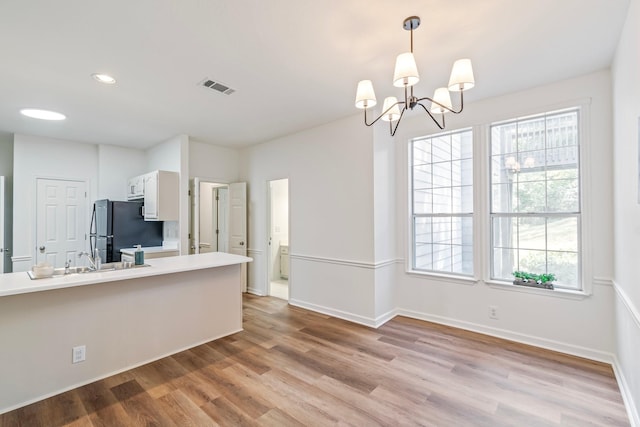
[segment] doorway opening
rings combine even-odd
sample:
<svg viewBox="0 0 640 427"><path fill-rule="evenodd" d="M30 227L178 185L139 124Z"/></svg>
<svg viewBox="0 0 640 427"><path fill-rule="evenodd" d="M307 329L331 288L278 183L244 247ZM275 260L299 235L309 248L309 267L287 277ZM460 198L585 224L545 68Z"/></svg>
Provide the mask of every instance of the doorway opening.
<svg viewBox="0 0 640 427"><path fill-rule="evenodd" d="M268 271L269 295L283 299L288 300L290 295L289 262L289 184L288 179L273 180L268 182L268 207L267 211L268 215Z"/></svg>

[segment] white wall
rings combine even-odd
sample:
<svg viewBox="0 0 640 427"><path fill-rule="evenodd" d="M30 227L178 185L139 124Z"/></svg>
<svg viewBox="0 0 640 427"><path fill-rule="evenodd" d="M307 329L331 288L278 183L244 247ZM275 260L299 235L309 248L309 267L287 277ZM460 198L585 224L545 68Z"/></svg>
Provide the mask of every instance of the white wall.
<svg viewBox="0 0 640 427"><path fill-rule="evenodd" d="M14 209L13 228L14 245L13 250L13 271L26 271L30 269L35 259L35 247L36 183L38 177L53 179L68 179L86 181L88 190L87 213L85 220L87 231L89 224L91 209L91 204L97 194L98 166L97 146L89 144L16 134L14 138L14 194L13 205Z"/></svg>
<svg viewBox="0 0 640 427"><path fill-rule="evenodd" d="M631 0L627 17L612 68L613 82L614 152L614 213L615 259L614 278L616 293L616 310L617 366L623 395L636 425L640 425L640 357L640 289L638 282L640 251L640 195L640 155L639 151L640 139L640 85L637 80L640 75L640 30L637 24L640 20L640 0Z"/></svg>
<svg viewBox="0 0 640 427"><path fill-rule="evenodd" d="M228 148L191 140L189 143L189 174L191 178L199 177L211 182L230 183L239 181L240 162L240 151Z"/></svg>
<svg viewBox="0 0 640 427"><path fill-rule="evenodd" d="M187 135L178 135L151 148L146 151L147 167L148 171L159 170L179 172L179 221L165 221L163 225L163 239L166 241L179 241L180 254L184 255L189 253L189 241L188 237L189 229L189 205L190 201L188 193L189 189L189 139Z"/></svg>
<svg viewBox="0 0 640 427"><path fill-rule="evenodd" d="M432 277L405 274L404 263L398 265L398 305L400 313L482 332L557 350L610 362L615 348L613 336L613 257L612 220L611 85L610 72L603 71L592 74L521 92L467 105L462 116L448 117L449 129L453 129L542 112L587 101L590 118L585 138L582 142L586 156L582 157L583 167L590 166L584 194L584 220L590 222L583 237L588 243L585 254L589 273L584 279L587 289L592 289L592 295L574 298L551 292L534 292L506 287L490 287L482 281L473 285L457 280L439 280ZM398 245L400 258L410 258L408 249L407 154L407 142L409 138L435 132L435 126L420 118L403 123L402 133L398 138L398 219ZM499 307L499 320L489 319L488 309L491 304ZM483 250L484 266L489 256ZM483 272L478 272L478 278L484 278Z"/></svg>
<svg viewBox="0 0 640 427"><path fill-rule="evenodd" d="M95 199L126 200L127 194L127 180L132 177L144 174L149 171L146 168L146 154L143 150L107 145L98 145L98 193Z"/></svg>
<svg viewBox="0 0 640 427"><path fill-rule="evenodd" d="M249 266L249 291L261 294L267 294L267 276L268 246L266 200L268 180L289 178L290 226L290 302L299 305L370 324L375 315L373 296L374 241L373 236L373 177L372 131L363 131L361 121L351 117L245 149L243 153L243 178L248 181L249 227L249 255L255 259Z"/></svg>

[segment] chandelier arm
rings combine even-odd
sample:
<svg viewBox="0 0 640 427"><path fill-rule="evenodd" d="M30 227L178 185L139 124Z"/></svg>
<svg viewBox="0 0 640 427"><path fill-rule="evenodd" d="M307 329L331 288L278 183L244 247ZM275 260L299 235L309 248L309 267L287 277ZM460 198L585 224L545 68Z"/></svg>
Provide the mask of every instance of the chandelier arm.
<svg viewBox="0 0 640 427"><path fill-rule="evenodd" d="M405 105L401 112L400 116L394 128L393 127L393 131L391 131L391 122L389 122L390 124L390 133L392 137L396 135L395 134L401 121L404 114L407 109L406 105Z"/></svg>
<svg viewBox="0 0 640 427"><path fill-rule="evenodd" d="M433 115L421 102L416 105L420 105L425 111L428 115L442 131L445 127L445 118L443 113L442 115L442 124L440 124L436 118ZM428 99L430 98L425 98Z"/></svg>
<svg viewBox="0 0 640 427"><path fill-rule="evenodd" d="M366 126L371 126L381 119L384 115L397 105L405 104L405 102L399 101L392 105L384 111L374 120L370 123L367 122L367 109L364 109L364 122ZM406 106L404 106L401 115L402 118L402 115L406 109Z"/></svg>

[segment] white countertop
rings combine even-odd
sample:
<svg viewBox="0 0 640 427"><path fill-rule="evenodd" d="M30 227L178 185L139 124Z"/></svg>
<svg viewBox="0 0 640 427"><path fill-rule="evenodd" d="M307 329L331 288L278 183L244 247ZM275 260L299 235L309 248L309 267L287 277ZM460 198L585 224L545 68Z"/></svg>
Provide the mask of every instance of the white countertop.
<svg viewBox="0 0 640 427"><path fill-rule="evenodd" d="M226 253L214 252L210 253L151 259L145 262L149 267L132 268L112 271L84 273L33 280L29 277L27 272L19 272L0 274L0 297L28 293L88 285L160 275L232 265L254 261L252 258Z"/></svg>
<svg viewBox="0 0 640 427"><path fill-rule="evenodd" d="M141 247L145 254L157 253L161 253L178 252L178 248L172 248L160 246L154 246L150 247ZM135 246L130 248L125 248L120 250L121 253L134 256L136 250Z"/></svg>

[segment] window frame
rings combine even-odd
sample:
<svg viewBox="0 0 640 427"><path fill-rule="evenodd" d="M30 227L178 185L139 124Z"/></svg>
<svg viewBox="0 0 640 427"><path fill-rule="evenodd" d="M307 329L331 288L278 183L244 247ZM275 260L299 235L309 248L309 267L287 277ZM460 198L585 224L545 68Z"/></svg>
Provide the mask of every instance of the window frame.
<svg viewBox="0 0 640 427"><path fill-rule="evenodd" d="M487 185L489 194L488 207L488 221L489 239L488 243L489 281L507 282L507 279L496 277L495 266L495 251L498 247L494 241L494 228L496 224L494 219L505 218L511 218L518 222L524 219L539 219L544 220L546 229L548 220L556 218L575 218L577 233L576 239L577 271L577 289L573 287L557 286L557 289L573 291L582 291L583 248L581 244L583 229L581 225L583 212L582 207L583 190L582 185L583 165L580 150L582 143L582 120L580 106L547 111L541 113L518 117L507 120L492 122L488 124L488 179ZM548 210L548 201L545 192L545 210L521 211L519 207L511 212L493 212L494 195L493 184L502 184L502 182L492 182L492 165L494 156L493 149L493 129L498 126L515 125L517 138L519 124L534 119L542 119L546 122L550 117L558 116L568 113L575 114L577 122L576 130L577 136L575 146L577 150L576 155L576 166L578 187L577 192L577 203L575 211L558 211ZM536 151L543 151L546 160L549 150L554 149L547 147L547 130L546 125L543 130L545 137L543 148ZM519 156L523 153L534 153L529 150L497 154L500 156ZM546 260L550 251L547 247L547 234L545 234L545 249L540 251L544 253ZM511 248L517 252L523 250L518 242ZM543 183L546 189L551 180L545 175ZM545 159L544 170L548 170L549 165ZM518 239L518 235L514 238Z"/></svg>
<svg viewBox="0 0 640 427"><path fill-rule="evenodd" d="M410 245L407 272L414 274L436 276L443 278L452 278L475 282L478 270L476 242L476 228L477 224L476 215L477 208L476 185L476 179L477 175L476 166L476 149L475 132L473 127L464 127L430 134L409 139L407 146L408 148L408 175L409 183L408 187L409 215ZM471 155L470 159L473 167L471 186L472 190L471 196L473 208L471 212L441 213L434 212L427 214L423 213L417 214L414 211L414 189L413 185L414 181L414 143L420 140L437 138L442 136L446 136L450 137L455 134L461 134L470 132L471 138ZM415 250L416 248L416 230L415 228L416 218L471 218L472 228L472 273L468 274L449 271L417 269L415 264L416 258ZM441 188L454 188L452 186ZM432 161L430 165L435 164Z"/></svg>
<svg viewBox="0 0 640 427"><path fill-rule="evenodd" d="M414 231L413 227L412 162L412 140L433 136L443 132L419 132L415 130L403 134L403 149L406 168L404 173L406 218L404 229L405 241L405 274L417 277L428 277L441 282L462 285L474 285L480 283L499 291L517 292L577 300L589 297L593 292L593 283L599 279L592 276L592 256L590 251L592 236L592 220L590 171L592 170L591 153L591 98L583 98L570 101L507 112L484 118L472 125L465 123L447 130L451 132L467 129L472 129L474 167L473 180L474 192L473 236L474 258L474 277L469 277L456 274L417 270L413 269ZM491 260L488 253L491 244L490 201L490 131L493 124L567 109L577 109L579 113L579 138L578 153L580 164L579 184L580 188L580 210L578 250L580 254L581 264L579 268L580 290L557 288L551 290L513 285L512 281L491 280Z"/></svg>

